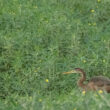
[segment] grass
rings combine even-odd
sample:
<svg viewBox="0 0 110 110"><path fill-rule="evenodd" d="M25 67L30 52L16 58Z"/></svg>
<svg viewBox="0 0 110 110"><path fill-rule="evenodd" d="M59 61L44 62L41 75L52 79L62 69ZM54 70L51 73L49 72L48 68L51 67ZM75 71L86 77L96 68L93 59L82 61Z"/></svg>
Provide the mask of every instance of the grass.
<svg viewBox="0 0 110 110"><path fill-rule="evenodd" d="M84 93L86 92L80 92L77 90L73 90L68 94L60 94L60 96L51 94L52 95L45 96L47 97L41 96L37 93L33 93L33 95L32 96L26 95L21 97L21 96L14 94L8 97L7 100L4 101L4 104L2 101L1 106L2 104L1 109L4 110L22 110L38 110L36 109L43 110L68 110L66 109L73 110L85 110L83 109L91 110L89 109L94 110L100 109L103 110L109 110L110 106L109 102L110 100L110 95L105 93L97 92L90 92Z"/></svg>
<svg viewBox="0 0 110 110"><path fill-rule="evenodd" d="M62 72L66 71L71 70L76 67L83 68L87 73L87 80L91 77L97 75L102 75L110 77L110 40L109 35L110 37L110 7L110 0L86 0L88 1L80 0L16 0L12 0L8 1L4 0L0 0L0 8L1 6L0 15L0 108L3 110L19 110L23 109L30 110L52 110L56 109L61 110L81 110L85 109L90 110L99 110L97 109L105 110L109 110L110 106L109 105L109 94L104 93L99 95L95 98L94 92L89 92L84 95L82 93L77 87L76 84L78 77L77 75L63 75Z"/></svg>

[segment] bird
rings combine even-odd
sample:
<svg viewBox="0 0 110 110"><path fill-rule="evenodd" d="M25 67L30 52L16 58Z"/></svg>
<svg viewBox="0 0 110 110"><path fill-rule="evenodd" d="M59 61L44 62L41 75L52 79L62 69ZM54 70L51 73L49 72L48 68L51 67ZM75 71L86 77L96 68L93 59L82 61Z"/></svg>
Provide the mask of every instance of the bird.
<svg viewBox="0 0 110 110"><path fill-rule="evenodd" d="M81 77L78 81L77 83L79 87L80 87L84 90L86 91L90 90L95 91L100 90L107 91L105 92L110 93L110 79L106 77L102 76L95 76L90 79L86 85L84 82L85 80L86 82L86 74L83 69L79 68L75 68L75 69L68 72L63 72L63 74L65 74L78 73L82 76Z"/></svg>

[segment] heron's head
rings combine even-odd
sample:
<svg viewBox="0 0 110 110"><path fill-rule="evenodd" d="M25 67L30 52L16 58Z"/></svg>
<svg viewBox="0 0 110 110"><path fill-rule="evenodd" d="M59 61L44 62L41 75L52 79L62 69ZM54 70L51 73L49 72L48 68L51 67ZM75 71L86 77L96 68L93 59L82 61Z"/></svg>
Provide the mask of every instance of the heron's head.
<svg viewBox="0 0 110 110"><path fill-rule="evenodd" d="M76 69L66 72L62 73L65 74L79 73L82 73L83 71L83 70L79 68L74 68Z"/></svg>

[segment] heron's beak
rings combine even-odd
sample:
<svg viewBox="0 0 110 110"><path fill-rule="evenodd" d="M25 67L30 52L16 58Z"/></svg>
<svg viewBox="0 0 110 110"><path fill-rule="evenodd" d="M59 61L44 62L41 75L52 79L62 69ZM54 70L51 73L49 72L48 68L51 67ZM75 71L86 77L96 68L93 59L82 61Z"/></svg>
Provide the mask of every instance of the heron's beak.
<svg viewBox="0 0 110 110"><path fill-rule="evenodd" d="M68 74L75 73L77 72L73 70L68 72L63 72L63 74Z"/></svg>

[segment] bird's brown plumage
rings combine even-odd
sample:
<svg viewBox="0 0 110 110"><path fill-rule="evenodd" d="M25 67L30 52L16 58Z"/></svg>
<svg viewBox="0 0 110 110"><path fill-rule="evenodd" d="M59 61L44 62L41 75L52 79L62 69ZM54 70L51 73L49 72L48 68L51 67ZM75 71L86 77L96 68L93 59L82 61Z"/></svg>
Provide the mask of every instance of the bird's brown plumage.
<svg viewBox="0 0 110 110"><path fill-rule="evenodd" d="M78 86L86 90L104 90L109 93L110 93L110 79L106 77L102 76L97 76L93 77L89 80L88 84L84 84L84 82L86 79L86 75L84 71L82 70L84 69L76 68L75 69L69 72L64 72L64 74L76 73L80 73L82 77L78 80Z"/></svg>

